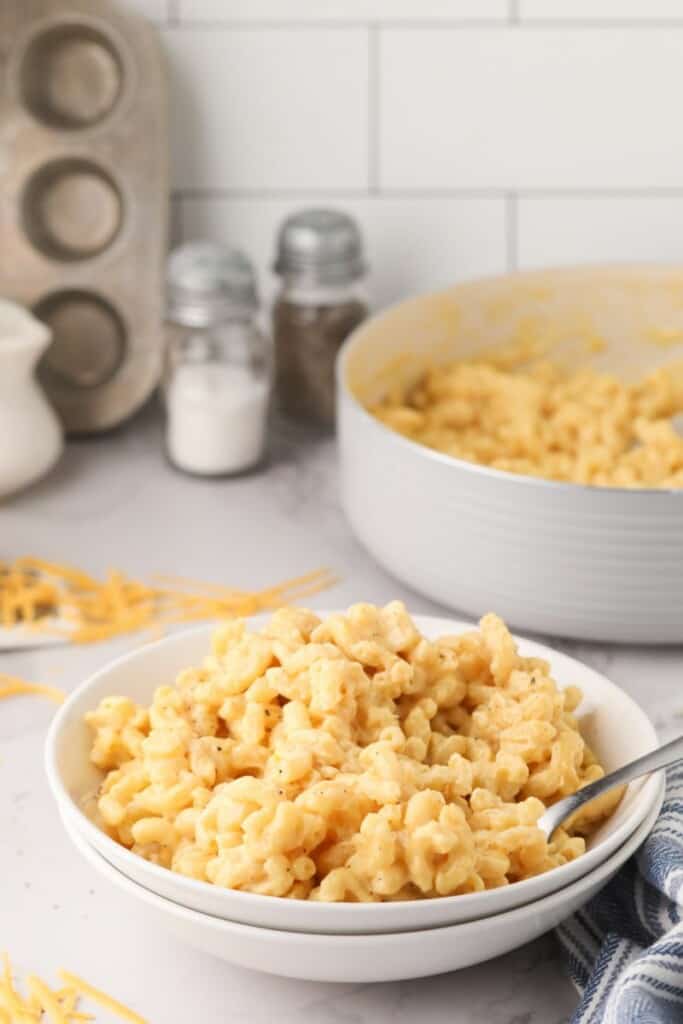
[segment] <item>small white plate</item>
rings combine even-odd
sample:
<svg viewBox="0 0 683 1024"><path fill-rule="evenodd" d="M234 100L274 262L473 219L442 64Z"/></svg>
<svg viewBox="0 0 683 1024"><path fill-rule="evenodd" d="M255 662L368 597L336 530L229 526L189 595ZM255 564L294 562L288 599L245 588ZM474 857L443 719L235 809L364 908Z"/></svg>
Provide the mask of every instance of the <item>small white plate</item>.
<svg viewBox="0 0 683 1024"><path fill-rule="evenodd" d="M64 826L77 849L93 868L147 910L162 932L169 932L192 946L235 965L287 977L313 981L359 983L393 981L434 975L471 966L512 950L555 927L596 894L645 840L658 816L663 798L664 782L658 778L656 800L642 824L620 848L592 872L565 888L533 903L493 917L448 927L378 935L362 934L334 935L287 932L244 925L189 910L144 889L124 876L91 847L63 813ZM155 941L163 942L162 933Z"/></svg>
<svg viewBox="0 0 683 1024"><path fill-rule="evenodd" d="M144 860L114 841L92 823L81 810L83 798L95 790L102 777L89 760L91 737L83 716L106 695L123 694L148 705L157 685L171 683L182 668L200 663L206 653L213 627L204 626L163 638L110 663L84 683L57 712L47 738L46 767L53 794L85 839L119 870L148 889L192 909L246 924L295 931L329 933L377 933L436 927L490 916L536 900L570 883L599 865L633 833L654 805L661 783L654 777L632 783L616 812L591 839L585 855L551 872L502 888L474 894L424 900L366 904L330 904L279 898L225 889L181 876ZM658 746L655 731L645 714L630 697L597 672L567 656L532 641L519 640L521 653L547 659L560 685L576 684L582 688L585 698L578 712L586 738L609 771ZM424 634L431 637L471 629L471 625L449 619L415 616L415 623Z"/></svg>
<svg viewBox="0 0 683 1024"><path fill-rule="evenodd" d="M65 623L60 619L45 620L44 630L28 628L24 626L0 627L0 652L28 650L38 648L64 645L69 642L69 636L56 631L65 628ZM54 632L49 631L54 628Z"/></svg>

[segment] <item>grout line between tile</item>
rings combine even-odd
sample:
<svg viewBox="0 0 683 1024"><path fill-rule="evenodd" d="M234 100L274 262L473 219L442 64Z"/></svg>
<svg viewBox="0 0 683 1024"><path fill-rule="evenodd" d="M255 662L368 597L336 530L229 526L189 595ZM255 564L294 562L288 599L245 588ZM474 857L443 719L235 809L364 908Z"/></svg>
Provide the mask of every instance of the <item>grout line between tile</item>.
<svg viewBox="0 0 683 1024"><path fill-rule="evenodd" d="M519 12L518 0L509 0L508 18L474 18L470 19L440 18L414 20L385 18L375 23L379 28L397 30L436 30L443 29L466 30L487 29L498 30L512 27L531 30L542 29L576 29L581 30L618 28L623 29L683 29L683 16L676 18L644 18L640 19L614 18L556 18L523 17ZM169 10L168 25L182 29L268 30L313 30L362 29L367 27L367 20L349 18L335 20L315 19L301 19L293 20L275 19L261 20L245 18L240 19L202 18L182 16L179 5L181 0L167 0Z"/></svg>
<svg viewBox="0 0 683 1024"><path fill-rule="evenodd" d="M683 28L683 16L676 18L644 18L640 19L632 18L559 18L521 17L519 22L520 28L539 29L547 29L551 28L566 29L576 28L581 30L618 28L623 29L636 29L649 28L653 29L670 28Z"/></svg>
<svg viewBox="0 0 683 1024"><path fill-rule="evenodd" d="M392 199L412 199L439 200L451 198L474 199L496 199L505 200L514 194L516 201L530 199L544 200L549 199L655 199L683 198L683 187L673 188L630 188L590 189L551 188L517 189L513 192L504 188L378 188L374 190L366 188L348 189L331 186L323 188L256 188L180 187L172 190L172 196L181 199L232 200L247 199L279 199L317 197Z"/></svg>
<svg viewBox="0 0 683 1024"><path fill-rule="evenodd" d="M505 223L506 245L506 261L508 273L516 270L518 265L518 215L517 198L514 193L508 193L505 198Z"/></svg>
<svg viewBox="0 0 683 1024"><path fill-rule="evenodd" d="M171 194L183 200L240 200L297 199L311 197L366 198L369 194L367 187L357 189L317 188L257 188L253 189L245 188L220 188L216 187L198 188L183 188L174 188Z"/></svg>
<svg viewBox="0 0 683 1024"><path fill-rule="evenodd" d="M170 238L171 244L176 244L185 240L185 227L183 201L181 197L171 194L171 223Z"/></svg>
<svg viewBox="0 0 683 1024"><path fill-rule="evenodd" d="M655 187L629 188L614 187L606 189L539 188L531 189L516 189L516 195L518 199L545 199L568 198L591 199L658 199L683 198L683 187Z"/></svg>
<svg viewBox="0 0 683 1024"><path fill-rule="evenodd" d="M378 190L378 196L382 198L395 199L442 199L446 198L497 199L504 199L508 191L504 188L396 188L386 187Z"/></svg>
<svg viewBox="0 0 683 1024"><path fill-rule="evenodd" d="M343 30L367 28L368 19L342 19L332 22L321 19L307 19L293 20L275 19L261 20L245 18L233 19L184 17L181 15L177 26L182 29L217 29L258 31L263 30L287 30L296 31L303 30L338 29ZM176 3L180 0L169 0Z"/></svg>
<svg viewBox="0 0 683 1024"><path fill-rule="evenodd" d="M179 28L220 28L257 30L262 29L292 30L313 29L358 29L367 27L369 19L353 18L342 18L333 20L316 18L287 19L213 18L203 18L180 16ZM440 17L436 18L409 19L383 18L372 23L382 28L411 29L421 30L435 28L504 28L509 22L508 17L494 18L456 18ZM172 3L180 0L168 0Z"/></svg>
<svg viewBox="0 0 683 1024"><path fill-rule="evenodd" d="M180 0L166 0L167 14L166 22L168 27L178 27L181 23L181 15Z"/></svg>
<svg viewBox="0 0 683 1024"><path fill-rule="evenodd" d="M377 23L371 23L368 28L368 136L367 140L368 150L368 186L371 194L376 194L379 189L380 178L379 123L380 112L379 77L380 43L379 31Z"/></svg>

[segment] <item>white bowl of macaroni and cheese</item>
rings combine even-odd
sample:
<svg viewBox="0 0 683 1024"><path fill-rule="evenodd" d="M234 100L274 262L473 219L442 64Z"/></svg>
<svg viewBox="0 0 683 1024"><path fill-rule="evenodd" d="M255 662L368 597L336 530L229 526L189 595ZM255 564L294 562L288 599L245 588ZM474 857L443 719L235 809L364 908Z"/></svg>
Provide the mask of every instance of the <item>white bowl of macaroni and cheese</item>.
<svg viewBox="0 0 683 1024"><path fill-rule="evenodd" d="M424 977L462 969L517 949L560 924L604 887L647 837L654 824L662 803L663 787L652 810L626 842L594 870L565 887L538 900L495 916L443 927L390 933L322 934L253 927L194 911L164 898L130 880L88 843L69 818L62 813L64 826L77 852L99 875L130 901L136 912L146 914L153 926L204 952L238 966L267 973L310 981L353 983L371 983Z"/></svg>
<svg viewBox="0 0 683 1024"><path fill-rule="evenodd" d="M459 284L446 291L405 301L358 327L343 349L338 364L338 418L343 500L350 523L362 543L389 572L436 601L477 617L493 606L514 628L575 638L623 642L674 643L683 641L683 356L683 271L677 268L623 266L539 271Z"/></svg>
<svg viewBox="0 0 683 1024"><path fill-rule="evenodd" d="M47 773L62 814L92 847L133 882L195 911L257 927L330 934L387 933L451 925L498 914L539 899L589 874L617 851L651 811L661 792L661 779L641 780L592 804L549 843L535 824L548 805L657 745L649 719L629 697L595 671L541 645L513 639L502 620L490 613L477 628L445 619L411 616L399 601L380 608L365 603L323 617L304 609L282 608L260 626L237 621L176 634L116 660L83 684L57 713L47 741Z"/></svg>

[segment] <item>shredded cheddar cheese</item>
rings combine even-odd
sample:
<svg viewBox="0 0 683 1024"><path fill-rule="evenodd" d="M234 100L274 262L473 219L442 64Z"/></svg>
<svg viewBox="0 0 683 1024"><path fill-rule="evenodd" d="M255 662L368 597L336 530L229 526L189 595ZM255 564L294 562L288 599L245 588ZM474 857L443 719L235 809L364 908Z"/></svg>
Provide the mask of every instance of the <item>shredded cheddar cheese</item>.
<svg viewBox="0 0 683 1024"><path fill-rule="evenodd" d="M9 955L3 953L4 968L0 980L0 1024L35 1024L45 1022L51 1024L74 1024L96 1020L95 1015L77 1010L79 999L89 999L129 1024L148 1024L147 1020L124 1005L70 972L59 970L58 975L65 984L61 989L53 990L39 977L32 974L27 976L25 982L28 998L24 997L15 985Z"/></svg>
<svg viewBox="0 0 683 1024"><path fill-rule="evenodd" d="M44 684L34 683L9 675L0 672L0 699L16 695L33 694L44 696L58 704L64 703L66 695L61 689Z"/></svg>
<svg viewBox="0 0 683 1024"><path fill-rule="evenodd" d="M146 583L132 578L117 570L110 571L102 581L72 566L58 564L31 557L23 557L11 563L0 562L0 627L20 626L66 636L75 643L91 643L150 628L185 622L243 617L298 601L331 585L334 581L330 572L322 569L259 591L242 591L215 584L198 583L174 577L162 577L155 583Z"/></svg>
<svg viewBox="0 0 683 1024"><path fill-rule="evenodd" d="M130 1024L147 1024L146 1020L116 1000L79 977L64 970L58 971L59 977L76 991L84 997L88 997L103 1007Z"/></svg>
<svg viewBox="0 0 683 1024"><path fill-rule="evenodd" d="M649 342L662 348L666 348L680 344L683 340L683 333L680 328L675 327L673 328L659 327L661 328L653 328L645 333Z"/></svg>
<svg viewBox="0 0 683 1024"><path fill-rule="evenodd" d="M72 1015L67 1012L63 1004L41 979L34 975L28 975L26 979L26 985L30 995L36 1007L47 1014L48 1019L56 1024L68 1024Z"/></svg>

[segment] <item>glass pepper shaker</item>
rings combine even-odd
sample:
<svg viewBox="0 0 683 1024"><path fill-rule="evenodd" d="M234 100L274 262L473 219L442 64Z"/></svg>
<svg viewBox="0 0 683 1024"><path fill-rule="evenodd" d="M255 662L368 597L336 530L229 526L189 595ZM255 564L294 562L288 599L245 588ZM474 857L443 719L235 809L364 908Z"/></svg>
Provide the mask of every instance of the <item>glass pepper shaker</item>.
<svg viewBox="0 0 683 1024"><path fill-rule="evenodd" d="M213 242L190 242L172 251L167 266L167 344L164 389L166 412L166 446L169 459L177 467L189 473L207 476L231 475L252 468L264 458L272 374L271 344L257 324L258 304L255 274L249 261L241 252Z"/></svg>
<svg viewBox="0 0 683 1024"><path fill-rule="evenodd" d="M312 209L294 214L285 221L279 232L277 254L274 270L281 277L281 288L273 309L273 324L278 405L286 415L328 426L334 423L335 403L334 365L337 354L344 340L367 315L368 309L363 282L366 271L361 235L355 221L344 213L332 210Z"/></svg>

